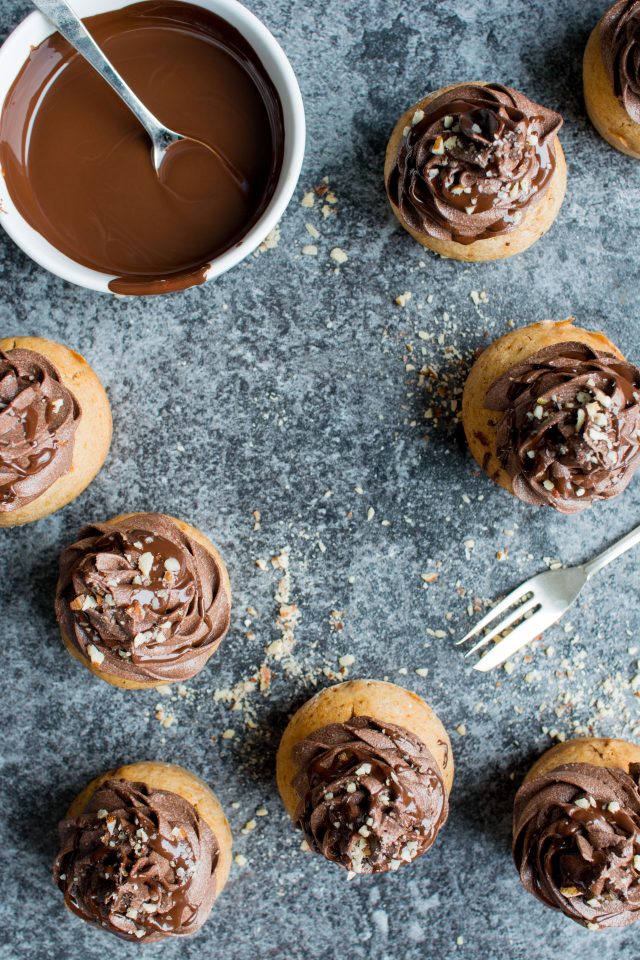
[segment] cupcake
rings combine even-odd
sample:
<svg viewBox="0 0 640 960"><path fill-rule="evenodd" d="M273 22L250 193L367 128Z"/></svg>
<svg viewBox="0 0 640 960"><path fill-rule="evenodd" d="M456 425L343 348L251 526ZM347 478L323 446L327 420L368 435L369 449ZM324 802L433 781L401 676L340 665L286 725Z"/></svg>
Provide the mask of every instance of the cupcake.
<svg viewBox="0 0 640 960"><path fill-rule="evenodd" d="M566 163L557 135L563 121L560 115L535 103L507 86L471 82L446 87L424 98L408 110L398 122L388 143L385 165L385 181L391 208L403 227L421 244L445 257L467 261L489 261L512 256L530 247L551 227L561 207L566 187Z"/></svg>
<svg viewBox="0 0 640 960"><path fill-rule="evenodd" d="M620 351L602 334L582 330L569 320L561 322L547 321L509 332L481 353L472 368L464 388L462 412L466 437L475 459L489 477L527 504L552 507L564 514L578 513L597 501L614 498L626 488L640 463L640 370L625 360Z"/></svg>
<svg viewBox="0 0 640 960"><path fill-rule="evenodd" d="M277 755L277 782L286 810L302 833L310 849L354 874L371 874L394 871L418 858L430 848L448 817L448 798L453 780L453 761L449 737L437 716L420 697L391 683L369 680L343 682L320 692L297 711L286 728Z"/></svg>
<svg viewBox="0 0 640 960"><path fill-rule="evenodd" d="M207 920L214 902L227 881L231 863L232 837L226 817L214 793L196 776L178 766L157 762L140 762L108 772L91 782L72 804L65 819L59 824L59 849L54 866L54 880L64 895L66 906L80 918L123 939L146 943L195 934Z"/></svg>
<svg viewBox="0 0 640 960"><path fill-rule="evenodd" d="M584 90L586 107L592 123L603 138L618 150L640 160L640 0L618 0L604 15L592 32L585 52L584 63Z"/></svg>
<svg viewBox="0 0 640 960"><path fill-rule="evenodd" d="M64 346L42 338L0 338L0 527L10 527L32 522L53 513L73 500L87 487L102 467L110 446L112 431L111 411L105 391L93 370L79 354Z"/></svg>
<svg viewBox="0 0 640 960"><path fill-rule="evenodd" d="M156 513L134 513L82 528L77 541L65 549L61 556L55 606L64 644L69 652L100 678L116 686L132 689L145 688L189 680L206 665L229 629L231 602L230 584L225 564L215 547L202 533L184 522Z"/></svg>
<svg viewBox="0 0 640 960"><path fill-rule="evenodd" d="M516 796L513 825L513 855L523 886L543 903L589 929L601 929L626 926L640 919L640 747L623 740L595 739L570 740L552 748L534 765Z"/></svg>

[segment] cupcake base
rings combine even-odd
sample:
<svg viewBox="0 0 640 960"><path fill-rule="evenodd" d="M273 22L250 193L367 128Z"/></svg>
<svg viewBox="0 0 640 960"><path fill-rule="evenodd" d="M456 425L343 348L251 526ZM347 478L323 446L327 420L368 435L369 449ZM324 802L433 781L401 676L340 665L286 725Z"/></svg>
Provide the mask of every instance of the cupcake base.
<svg viewBox="0 0 640 960"><path fill-rule="evenodd" d="M629 774L631 764L640 764L640 746L620 739L600 738L586 738L571 740L558 744L546 751L533 766L525 778L524 783L566 764L589 764L602 767L620 769Z"/></svg>
<svg viewBox="0 0 640 960"><path fill-rule="evenodd" d="M522 252L530 247L548 231L554 222L562 205L566 191L567 175L565 156L560 142L557 138L555 142L556 160L556 169L543 199L526 214L517 228L508 233L485 239L477 240L470 244L462 244L452 240L442 240L433 238L410 227L404 220L400 211L390 199L391 209L402 226L418 243L443 257L468 262L484 262L508 258ZM425 97L405 112L395 126L387 145L384 175L386 184L395 164L404 135L405 128L410 125L416 111L422 109L438 96L460 86L484 86L483 82L471 82L471 84L455 84L444 87Z"/></svg>
<svg viewBox="0 0 640 960"><path fill-rule="evenodd" d="M74 500L91 482L100 470L108 454L112 435L112 420L109 402L105 391L97 376L84 358L79 354L63 345L39 337L0 338L0 351L8 352L14 349L28 350L41 354L54 365L62 383L76 398L82 412L75 434L72 467L68 473L60 477L34 501L13 511L0 512L0 528L17 526L36 521L53 513Z"/></svg>
<svg viewBox="0 0 640 960"><path fill-rule="evenodd" d="M584 93L587 111L593 125L601 136L618 151L640 160L640 125L631 119L623 105L615 94L612 82L603 59L600 45L601 29L599 23L592 32L585 51L583 67Z"/></svg>
<svg viewBox="0 0 640 960"><path fill-rule="evenodd" d="M144 783L150 788L174 793L191 803L198 813L211 829L219 845L219 861L216 876L216 898L225 886L230 872L232 856L232 836L228 822L216 795L199 777L179 766L158 761L145 761L125 765L101 774L88 784L72 803L67 813L67 818L75 818L83 813L96 791L108 780L113 779Z"/></svg>
<svg viewBox="0 0 640 960"><path fill-rule="evenodd" d="M82 655L61 624L60 629L62 640L67 651L97 677L116 687L133 690L154 688L167 686L172 681L160 680L139 681L114 676L105 671ZM231 603L231 587L227 568L218 550L208 538L196 528L183 521L165 514L164 516L175 524L184 534L194 540L208 552L214 559L221 573L221 579L219 588L227 597L229 607ZM136 515L136 513L128 513L116 517L106 522L107 526L116 524ZM217 643L210 649L213 656L225 636L221 636Z"/></svg>
<svg viewBox="0 0 640 960"><path fill-rule="evenodd" d="M466 438L473 456L482 469L500 486L513 493L512 482L509 475L502 467L497 455L496 444L496 426L501 414L485 407L485 399L488 389L511 368L523 362L542 349L558 343L577 341L585 343L594 349L608 352L623 360L621 352L601 333L587 331L573 325L572 318L564 321L545 321L512 331L493 343L482 352L472 367L464 388L462 406L462 417Z"/></svg>
<svg viewBox="0 0 640 960"><path fill-rule="evenodd" d="M373 680L356 680L345 682L322 690L302 706L291 719L283 735L277 755L277 785L287 812L294 820L300 797L292 785L299 771L292 756L296 745L314 732L330 724L342 723L356 716L369 716L377 720L405 728L422 740L437 762L448 795L451 790L454 774L453 756L448 734L436 714L419 696L391 683Z"/></svg>

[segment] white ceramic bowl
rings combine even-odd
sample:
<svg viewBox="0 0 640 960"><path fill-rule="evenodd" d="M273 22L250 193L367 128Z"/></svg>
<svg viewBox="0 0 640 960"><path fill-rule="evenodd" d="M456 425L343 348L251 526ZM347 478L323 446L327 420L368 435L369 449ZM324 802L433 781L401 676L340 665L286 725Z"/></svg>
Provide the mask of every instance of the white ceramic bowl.
<svg viewBox="0 0 640 960"><path fill-rule="evenodd" d="M303 160L305 141L305 118L301 93L293 70L283 50L265 25L237 0L188 0L192 3L216 14L236 28L254 49L275 86L282 102L285 140L282 170L272 199L261 217L241 241L212 261L206 277L208 281L229 270L253 252L275 227L288 205L298 180ZM110 293L108 285L114 277L79 264L62 253L27 223L15 207L5 181L0 177L0 222L8 234L32 259L51 272L68 281L90 289ZM31 48L43 42L55 29L41 13L33 12L15 29L0 48L0 112L8 92L29 55ZM73 0L74 9L83 18L129 6L129 0Z"/></svg>

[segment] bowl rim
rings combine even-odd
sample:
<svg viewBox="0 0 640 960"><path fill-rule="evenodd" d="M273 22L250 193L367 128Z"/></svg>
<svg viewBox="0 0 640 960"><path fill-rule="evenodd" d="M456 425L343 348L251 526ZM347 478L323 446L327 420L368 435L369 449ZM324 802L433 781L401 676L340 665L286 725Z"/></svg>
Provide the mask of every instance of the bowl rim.
<svg viewBox="0 0 640 960"><path fill-rule="evenodd" d="M288 205L298 182L304 157L306 130L304 107L300 88L292 66L283 49L266 25L239 0L185 0L221 17L238 30L253 48L275 86L281 101L284 117L284 153L281 171L274 193L266 209L247 233L229 249L211 261L203 283L207 283L229 270L253 253L278 224ZM53 274L76 285L113 296L124 296L111 290L108 285L117 276L92 269L65 255L25 220L15 206L5 179L0 176L0 223L11 238L31 259ZM4 106L6 96L27 59L31 48L41 43L56 30L39 11L34 11L18 24L0 47L0 114ZM81 17L117 10L132 5L139 0L74 0L74 7ZM163 295L182 291L194 285L194 268L183 273L183 283L173 281L170 290L143 290L125 296Z"/></svg>

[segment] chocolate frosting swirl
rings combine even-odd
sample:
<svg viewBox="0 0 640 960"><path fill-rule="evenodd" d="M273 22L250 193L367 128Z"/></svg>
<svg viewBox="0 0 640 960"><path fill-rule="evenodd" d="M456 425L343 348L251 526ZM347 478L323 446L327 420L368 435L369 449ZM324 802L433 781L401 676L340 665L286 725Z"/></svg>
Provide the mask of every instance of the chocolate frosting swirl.
<svg viewBox="0 0 640 960"><path fill-rule="evenodd" d="M0 351L0 512L10 512L25 506L38 498L59 478L68 473L72 465L75 433L81 416L81 410L74 396L61 382L59 373L50 361L35 351L18 348L4 352Z"/></svg>
<svg viewBox="0 0 640 960"><path fill-rule="evenodd" d="M513 855L524 887L549 907L559 910L583 926L616 927L625 926L640 918L640 766L631 768L628 774L619 769L577 763L564 765L524 783L515 798Z"/></svg>
<svg viewBox="0 0 640 960"><path fill-rule="evenodd" d="M312 850L355 873L370 874L394 870L427 852L448 817L448 798L438 764L426 746L413 734L398 726L382 723L370 717L358 716L344 723L331 724L313 733L295 747L293 759L299 770L293 785L300 799L295 820Z"/></svg>
<svg viewBox="0 0 640 960"><path fill-rule="evenodd" d="M219 846L210 828L189 801L172 792L151 789L143 783L112 779L105 782L95 793L81 815L61 822L59 826L60 849L54 864L54 879L64 894L66 906L83 919L127 940L151 942L170 937L194 934L207 919L216 895L216 871L219 859Z"/></svg>
<svg viewBox="0 0 640 960"><path fill-rule="evenodd" d="M577 513L596 501L613 498L625 489L640 464L640 370L628 362L579 342L564 342L544 348L507 372L487 392L485 402L488 409L502 411L503 415L497 426L496 446L499 459L512 480L513 492L527 504L551 506L563 513Z"/></svg>
<svg viewBox="0 0 640 960"><path fill-rule="evenodd" d="M174 682L189 679L201 670L228 630L230 618L230 605L227 591L221 587L222 571L218 562L206 549L180 529L170 518L153 512L129 516L114 523L87 526L80 533L78 541L64 550L61 556L56 602L57 618L68 638L81 654L107 674L126 679Z"/></svg>
<svg viewBox="0 0 640 960"><path fill-rule="evenodd" d="M618 0L604 15L600 23L600 41L603 60L612 82L615 94L621 101L630 118L636 123L640 123L640 0Z"/></svg>
<svg viewBox="0 0 640 960"><path fill-rule="evenodd" d="M531 101L511 88L495 84L483 85L464 84L446 90L415 113L407 128L387 184L389 197L410 228L435 239L468 244L512 231L518 226L528 209L539 203L546 192L556 167L555 140L563 121L560 115Z"/></svg>

